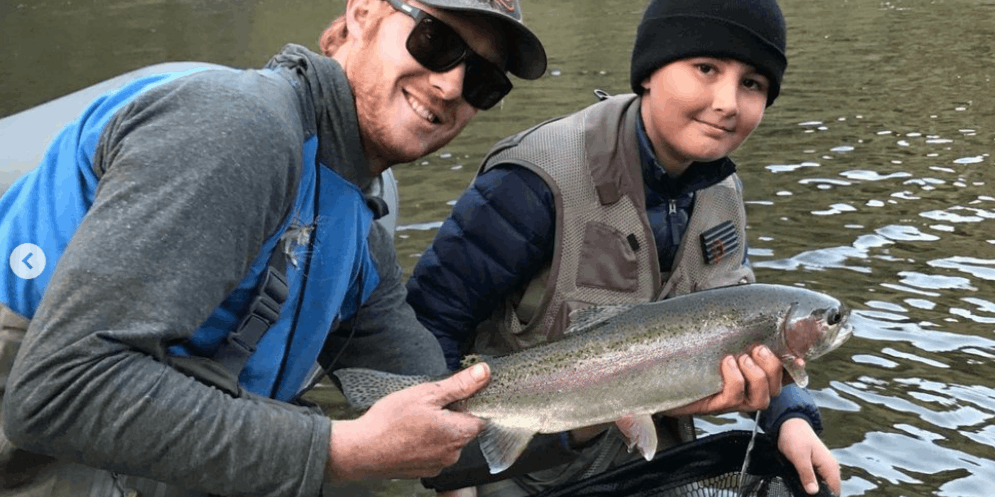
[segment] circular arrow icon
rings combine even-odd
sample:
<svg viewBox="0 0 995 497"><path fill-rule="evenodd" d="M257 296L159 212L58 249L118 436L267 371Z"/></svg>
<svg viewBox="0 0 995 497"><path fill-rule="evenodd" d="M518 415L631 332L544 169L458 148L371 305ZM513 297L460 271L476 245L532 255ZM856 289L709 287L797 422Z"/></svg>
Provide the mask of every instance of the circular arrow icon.
<svg viewBox="0 0 995 497"><path fill-rule="evenodd" d="M16 247L11 254L9 259L9 263L15 275L23 279L33 279L40 275L44 270L46 263L46 257L41 248L36 245L29 243L25 243Z"/></svg>

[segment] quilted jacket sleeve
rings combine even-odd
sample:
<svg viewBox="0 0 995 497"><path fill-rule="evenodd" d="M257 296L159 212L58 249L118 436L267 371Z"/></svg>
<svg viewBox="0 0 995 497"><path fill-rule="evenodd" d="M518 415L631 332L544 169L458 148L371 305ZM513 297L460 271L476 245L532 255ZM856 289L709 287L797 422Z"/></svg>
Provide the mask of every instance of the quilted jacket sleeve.
<svg viewBox="0 0 995 497"><path fill-rule="evenodd" d="M409 302L422 322L440 341L450 369L458 369L461 349L469 341L476 326L490 315L505 297L531 279L552 256L554 236L554 201L550 189L538 175L524 168L509 165L496 167L478 176L458 200L451 214L444 222L431 245L424 251L407 284Z"/></svg>

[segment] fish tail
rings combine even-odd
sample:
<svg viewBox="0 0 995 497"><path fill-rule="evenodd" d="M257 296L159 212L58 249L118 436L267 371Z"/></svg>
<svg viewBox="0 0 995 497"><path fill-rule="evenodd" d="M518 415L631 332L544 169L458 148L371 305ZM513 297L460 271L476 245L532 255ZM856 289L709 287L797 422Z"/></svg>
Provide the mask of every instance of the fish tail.
<svg viewBox="0 0 995 497"><path fill-rule="evenodd" d="M344 396L352 407L362 409L368 408L383 397L406 388L432 380L430 376L417 376L401 375L363 368L342 368L331 373L337 378L339 386Z"/></svg>

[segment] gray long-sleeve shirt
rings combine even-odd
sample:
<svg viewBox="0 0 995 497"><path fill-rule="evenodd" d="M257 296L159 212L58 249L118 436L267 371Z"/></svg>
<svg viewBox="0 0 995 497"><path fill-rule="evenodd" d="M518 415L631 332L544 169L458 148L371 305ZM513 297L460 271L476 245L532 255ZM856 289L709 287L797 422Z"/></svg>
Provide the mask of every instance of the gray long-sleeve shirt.
<svg viewBox="0 0 995 497"><path fill-rule="evenodd" d="M146 91L116 113L103 130L91 163L99 182L94 201L61 258L38 307L11 374L3 405L7 436L21 448L125 474L147 477L193 490L223 495L317 495L322 484L331 427L328 418L313 410L260 398L233 398L164 364L167 347L190 336L243 278L263 243L289 214L300 175L302 128L314 125L319 135L319 160L364 190L373 182L363 156L351 90L341 68L332 60L291 44L266 66L290 74L290 82L249 71L207 70ZM391 236L375 223L369 242L381 281L355 322L355 336L338 365L363 365L405 373L439 374L446 370L441 350L432 335L422 328L407 305ZM333 331L329 344L341 347L354 322L348 322ZM302 112L313 107L313 117Z"/></svg>

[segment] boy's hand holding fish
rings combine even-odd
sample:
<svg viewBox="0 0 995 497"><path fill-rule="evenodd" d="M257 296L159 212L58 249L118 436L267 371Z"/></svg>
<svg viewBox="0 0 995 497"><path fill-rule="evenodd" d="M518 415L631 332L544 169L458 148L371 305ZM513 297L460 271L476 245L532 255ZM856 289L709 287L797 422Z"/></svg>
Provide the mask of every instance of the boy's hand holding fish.
<svg viewBox="0 0 995 497"><path fill-rule="evenodd" d="M735 411L755 411L765 409L770 402L770 398L778 396L784 378L782 362L766 347L761 345L753 348L749 354L742 354L737 357L731 355L724 357L721 364L722 390L713 395L687 405L666 411L670 416L718 414ZM804 368L804 362L800 360L800 365Z"/></svg>
<svg viewBox="0 0 995 497"><path fill-rule="evenodd" d="M770 402L770 398L779 395L782 382L791 381L790 376L783 376L783 364L767 347L760 345L752 349L749 354L742 354L738 356L729 355L723 358L721 365L722 383L722 390L713 395L684 406L669 410L664 413L670 416L719 414L736 411L753 411L765 409ZM570 431L571 443L580 445L592 439L614 424L614 421L591 426L579 428ZM800 367L804 368L804 363L800 358Z"/></svg>

